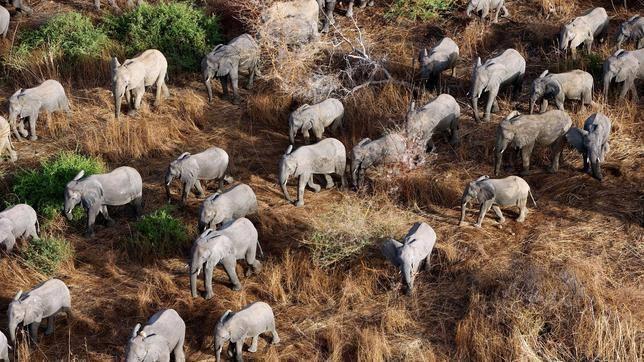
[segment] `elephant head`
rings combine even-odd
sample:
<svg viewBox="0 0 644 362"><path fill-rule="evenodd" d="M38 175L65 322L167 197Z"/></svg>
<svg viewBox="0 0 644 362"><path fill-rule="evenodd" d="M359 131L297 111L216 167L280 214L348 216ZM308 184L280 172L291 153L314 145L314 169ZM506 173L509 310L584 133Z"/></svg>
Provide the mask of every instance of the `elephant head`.
<svg viewBox="0 0 644 362"><path fill-rule="evenodd" d="M16 330L21 323L24 327L35 322L39 323L42 319L43 311L43 304L39 297L31 297L29 294L23 295L22 289L16 294L7 311L8 319L8 325L10 337L12 344L15 344Z"/></svg>
<svg viewBox="0 0 644 362"><path fill-rule="evenodd" d="M429 78L433 72L433 69L435 65L430 58L430 54L425 47L419 54L419 63L421 67L420 74L421 80L425 81L429 79Z"/></svg>
<svg viewBox="0 0 644 362"><path fill-rule="evenodd" d="M81 180L84 175L84 171L82 170L66 185L64 197L64 212L69 221L73 219L73 209L80 203L82 203L83 207L88 210L97 205L102 204L103 196L103 188L99 183L86 180Z"/></svg>
<svg viewBox="0 0 644 362"><path fill-rule="evenodd" d="M559 40L559 48L560 50L565 52L568 48L570 44L570 43L576 36L577 35L573 24L566 24L561 30Z"/></svg>
<svg viewBox="0 0 644 362"><path fill-rule="evenodd" d="M169 200L170 196L170 190L169 188L172 182L176 178L183 180L192 179L196 178L196 173L194 167L190 167L185 161L190 158L191 154L188 152L184 152L175 160L170 163L166 171L165 176L165 183L166 193Z"/></svg>
<svg viewBox="0 0 644 362"><path fill-rule="evenodd" d="M493 80L492 72L489 68L496 63L492 62L482 65L480 56L477 60L473 67L472 82L470 93L474 116L476 121L480 123L480 118L478 112L478 101L484 91L493 86L494 78Z"/></svg>
<svg viewBox="0 0 644 362"><path fill-rule="evenodd" d="M544 97L558 94L561 90L561 88L557 81L554 80L547 76L548 74L548 70L545 70L539 77L533 81L531 92L530 114L532 114L534 110L536 103Z"/></svg>
<svg viewBox="0 0 644 362"><path fill-rule="evenodd" d="M197 277L201 273L204 263L208 267L213 267L226 257L234 255L234 249L231 240L227 237L217 233L212 229L206 229L195 242L191 251L190 272L190 281L192 297L197 297Z"/></svg>
<svg viewBox="0 0 644 362"><path fill-rule="evenodd" d="M308 104L304 104L294 111L293 111L289 117L289 140L291 144L295 144L295 139L297 132L301 129L308 123L312 123L313 120L307 114L306 110L310 107ZM308 125L310 129L312 125Z"/></svg>
<svg viewBox="0 0 644 362"><path fill-rule="evenodd" d="M493 196L493 191L490 184L480 182L489 179L489 176L482 176L477 179L469 183L466 187L463 193L461 201L461 217L458 225L462 225L464 221L467 205L469 203L473 200L475 200L479 203L483 203L485 201L489 199Z"/></svg>
<svg viewBox="0 0 644 362"><path fill-rule="evenodd" d="M127 101L130 102L130 97L128 93L131 79L130 71L125 64L121 65L117 58L113 56L111 63L112 89L114 99L115 111L115 118L118 119L120 115L122 97L125 96Z"/></svg>
<svg viewBox="0 0 644 362"><path fill-rule="evenodd" d="M215 201L220 195L219 191L205 199L200 208L199 218L198 225L198 229L200 232L205 230L209 225L215 226L222 222L224 218L224 216L220 211L215 203Z"/></svg>
<svg viewBox="0 0 644 362"><path fill-rule="evenodd" d="M596 125L592 125L593 129L589 130L581 129L573 127L566 133L566 138L570 144L586 157L585 163L588 162L591 167L591 175L597 180L602 181L603 177L601 171L601 162L603 162L604 158L605 149L601 139L599 132L596 132Z"/></svg>
<svg viewBox="0 0 644 362"><path fill-rule="evenodd" d="M216 361L221 362L221 353L225 342L229 341L234 344L243 343L243 340L246 336L246 329L242 322L236 319L235 315L231 310L227 310L219 320L215 328L215 341L214 345L216 354ZM241 356L237 356L239 360Z"/></svg>
<svg viewBox="0 0 644 362"><path fill-rule="evenodd" d="M27 6L23 0L13 0L12 3L15 9L19 10L26 13L27 15L31 15L33 12L33 10L28 6Z"/></svg>
<svg viewBox="0 0 644 362"><path fill-rule="evenodd" d="M170 351L166 342L163 337L153 334L148 335L147 333L141 330L141 324L137 324L134 328L128 344L126 355L126 362L152 362L162 360L162 356L167 356L169 361Z"/></svg>
<svg viewBox="0 0 644 362"><path fill-rule="evenodd" d="M39 99L35 99L27 94L25 94L23 89L19 89L9 98L9 117L8 122L14 130L14 133L19 140L20 138L17 132L16 123L18 120L29 117L36 117L38 114L42 104Z"/></svg>
<svg viewBox="0 0 644 362"><path fill-rule="evenodd" d="M297 159L291 155L291 153L293 148L290 144L286 151L281 160L280 165L279 183L281 187L283 193L285 197L289 202L293 202L288 193L287 187L287 183L290 176L295 174L297 170Z"/></svg>
<svg viewBox="0 0 644 362"><path fill-rule="evenodd" d="M472 12L477 12L481 10L480 6L482 1L489 1L487 0L470 0L467 6L466 11L466 15L469 17L471 17Z"/></svg>
<svg viewBox="0 0 644 362"><path fill-rule="evenodd" d="M620 29L620 31L617 36L617 48L620 49L623 42L631 38L633 30L633 29L636 25L637 24L633 21L639 17L639 15L634 15L625 22L621 24Z"/></svg>
<svg viewBox="0 0 644 362"><path fill-rule="evenodd" d="M366 169L372 165L375 161L375 157L369 148L364 147L372 140L368 138L364 138L353 148L351 156L351 171L352 183L355 189L360 187L364 179L364 173Z"/></svg>
<svg viewBox="0 0 644 362"><path fill-rule="evenodd" d="M612 81L621 82L636 78L638 69L638 61L634 57L624 54L624 50L620 49L605 61L603 68L604 74L604 94L607 98L609 91L610 84Z"/></svg>
<svg viewBox="0 0 644 362"><path fill-rule="evenodd" d="M501 123L497 129L495 149L495 154L494 169L495 175L499 175L502 162L502 155L510 143L514 141L516 132L513 124L512 123L513 120L521 115L518 111L512 111Z"/></svg>
<svg viewBox="0 0 644 362"><path fill-rule="evenodd" d="M382 251L385 257L400 270L406 289L407 294L411 294L413 290L413 284L422 260L418 260L416 253L409 245L416 240L412 237L406 237L402 244L394 239L390 239L383 244Z"/></svg>

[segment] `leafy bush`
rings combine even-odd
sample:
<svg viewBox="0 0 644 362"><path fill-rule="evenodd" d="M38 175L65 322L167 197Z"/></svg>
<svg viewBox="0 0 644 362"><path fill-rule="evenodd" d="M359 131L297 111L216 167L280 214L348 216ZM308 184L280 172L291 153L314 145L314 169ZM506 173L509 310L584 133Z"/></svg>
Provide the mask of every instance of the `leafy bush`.
<svg viewBox="0 0 644 362"><path fill-rule="evenodd" d="M72 152L62 152L52 159L43 162L40 169L22 171L17 174L13 186L13 192L17 195L20 202L27 203L33 207L47 220L51 219L61 210L64 200L64 191L66 184L76 176L80 170L84 170L86 175L106 172L106 167L99 159L85 156ZM79 207L77 212L82 213Z"/></svg>
<svg viewBox="0 0 644 362"><path fill-rule="evenodd" d="M71 245L67 240L56 238L33 239L31 240L26 250L24 250L22 254L26 264L44 274L50 276L57 272L61 264L73 256L73 249Z"/></svg>
<svg viewBox="0 0 644 362"><path fill-rule="evenodd" d="M155 5L145 4L125 13L106 18L105 27L110 35L124 44L126 52L133 55L148 49L158 49L165 55L168 60L170 67L187 70L195 69L199 65L202 58L211 48L215 44L221 40L218 18L214 16L208 16L201 10L184 3L160 3Z"/></svg>
<svg viewBox="0 0 644 362"><path fill-rule="evenodd" d="M389 11L385 15L386 18L392 20L399 18L405 18L414 21L420 20L425 21L438 16L440 12L444 12L450 10L454 5L456 1L454 0L396 0L392 5Z"/></svg>
<svg viewBox="0 0 644 362"><path fill-rule="evenodd" d="M184 224L178 219L171 215L172 208L169 206L165 206L144 217L135 224L135 232L133 236L127 243L127 248L130 254L139 257L144 257L150 255L166 256L172 254L185 245L188 240L188 233Z"/></svg>

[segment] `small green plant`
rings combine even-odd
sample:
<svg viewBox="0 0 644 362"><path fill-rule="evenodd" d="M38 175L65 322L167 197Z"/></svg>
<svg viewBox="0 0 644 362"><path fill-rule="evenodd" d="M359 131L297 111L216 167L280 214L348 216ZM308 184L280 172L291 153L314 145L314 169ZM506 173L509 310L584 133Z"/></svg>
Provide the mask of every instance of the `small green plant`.
<svg viewBox="0 0 644 362"><path fill-rule="evenodd" d="M604 59L600 55L595 53L591 53L586 56L586 61L587 71L592 74L595 79L601 78L603 74L603 69Z"/></svg>
<svg viewBox="0 0 644 362"><path fill-rule="evenodd" d="M414 21L420 20L423 21L429 20L437 16L442 12L450 10L456 2L455 0L396 0L391 6L389 11L385 14L385 18L391 20L395 20L399 18L405 18Z"/></svg>
<svg viewBox="0 0 644 362"><path fill-rule="evenodd" d="M53 237L51 238L35 239L30 241L29 245L22 253L26 264L44 274L50 276L56 273L62 263L73 256L73 247L68 241L63 239Z"/></svg>
<svg viewBox="0 0 644 362"><path fill-rule="evenodd" d="M187 230L184 224L178 219L171 215L172 208L169 206L165 206L145 216L135 224L135 232L132 238L130 238L126 244L129 253L139 258L151 255L164 256L172 254L184 246L189 239Z"/></svg>

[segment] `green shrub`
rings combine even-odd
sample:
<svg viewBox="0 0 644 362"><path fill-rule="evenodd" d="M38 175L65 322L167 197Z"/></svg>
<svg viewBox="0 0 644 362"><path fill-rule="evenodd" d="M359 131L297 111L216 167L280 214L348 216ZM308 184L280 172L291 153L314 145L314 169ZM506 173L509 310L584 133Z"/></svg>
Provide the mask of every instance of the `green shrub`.
<svg viewBox="0 0 644 362"><path fill-rule="evenodd" d="M420 20L423 21L429 20L437 16L442 12L450 10L456 2L455 0L396 0L391 6L389 11L385 14L385 18L392 20L400 18L405 18L414 21Z"/></svg>
<svg viewBox="0 0 644 362"><path fill-rule="evenodd" d="M106 172L106 167L99 159L88 157L72 152L62 152L55 157L42 163L41 168L33 170L25 170L17 173L13 186L13 191L21 202L26 203L34 207L45 220L50 220L61 211L64 201L64 192L66 184L74 178L80 170L84 170L86 175ZM74 212L82 213L81 207Z"/></svg>
<svg viewBox="0 0 644 362"><path fill-rule="evenodd" d="M170 255L183 247L189 239L187 230L184 224L178 219L171 215L172 208L169 206L165 206L144 217L135 224L135 232L132 238L128 240L127 245L128 252L132 255L139 258L151 255L164 256Z"/></svg>
<svg viewBox="0 0 644 362"><path fill-rule="evenodd" d="M56 238L32 239L27 248L21 253L24 259L26 264L44 274L50 276L57 272L61 264L73 256L73 249L71 245L67 240Z"/></svg>
<svg viewBox="0 0 644 362"><path fill-rule="evenodd" d="M127 53L133 55L148 49L158 49L165 55L171 68L187 70L192 70L198 67L203 56L209 51L213 45L221 40L218 18L214 16L208 16L201 10L184 3L160 3L154 5L144 4L132 10L119 15L112 16L105 19L105 27L112 38L121 41Z"/></svg>

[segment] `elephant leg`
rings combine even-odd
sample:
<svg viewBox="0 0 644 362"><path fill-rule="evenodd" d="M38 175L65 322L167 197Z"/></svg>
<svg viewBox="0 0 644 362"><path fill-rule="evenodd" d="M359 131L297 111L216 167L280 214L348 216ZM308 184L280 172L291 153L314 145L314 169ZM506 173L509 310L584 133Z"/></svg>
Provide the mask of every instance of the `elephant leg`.
<svg viewBox="0 0 644 362"><path fill-rule="evenodd" d="M431 252L425 257L424 262L425 263L424 266L425 270L428 271L430 270L430 264Z"/></svg>
<svg viewBox="0 0 644 362"><path fill-rule="evenodd" d="M484 120L487 121L485 122L490 121L490 118L493 105L495 103L498 92L498 88L493 89L489 90L488 94L488 98ZM497 104L497 109L498 107L498 102Z"/></svg>
<svg viewBox="0 0 644 362"><path fill-rule="evenodd" d="M349 3L348 8L346 14L347 17L353 17L353 14L354 0L349 0Z"/></svg>
<svg viewBox="0 0 644 362"><path fill-rule="evenodd" d="M255 71L253 68L250 72L246 85L246 89L251 89L254 82L255 72Z"/></svg>
<svg viewBox="0 0 644 362"><path fill-rule="evenodd" d="M175 362L184 362L185 360L185 356L183 347L185 342L185 335L181 336L180 340L178 342L173 351L173 354L175 358Z"/></svg>
<svg viewBox="0 0 644 362"><path fill-rule="evenodd" d="M45 335L50 335L54 333L54 328L55 330L54 323L54 315L51 316L47 318L47 328L45 332Z"/></svg>
<svg viewBox="0 0 644 362"><path fill-rule="evenodd" d="M237 105L240 104L240 99L238 87L238 74L234 73L229 74L231 82L233 91L233 104Z"/></svg>
<svg viewBox="0 0 644 362"><path fill-rule="evenodd" d="M547 99L544 98L542 101L541 107L540 109L540 113L543 113L547 111L548 105L549 104Z"/></svg>
<svg viewBox="0 0 644 362"><path fill-rule="evenodd" d="M215 266L213 265L209 265L212 263L206 263L206 265L204 269L204 281L206 292L206 294L205 299L209 299L213 298L214 295L212 287L212 279Z"/></svg>
<svg viewBox="0 0 644 362"><path fill-rule="evenodd" d="M29 117L30 136L30 140L33 141L37 140L38 138L36 132L36 122L38 118L38 113L35 113L35 114Z"/></svg>
<svg viewBox="0 0 644 362"><path fill-rule="evenodd" d="M534 143L524 146L521 150L521 155L522 159L523 169L521 173L522 175L526 175L529 173L530 165L530 159L531 155L534 145Z"/></svg>
<svg viewBox="0 0 644 362"><path fill-rule="evenodd" d="M273 321L271 328L272 339L271 344L278 344L280 341L281 340L278 334L275 326L275 322Z"/></svg>
<svg viewBox="0 0 644 362"><path fill-rule="evenodd" d="M233 285L233 290L238 291L242 289L242 287L237 275L236 270L236 259L233 257L223 258L222 264L230 280Z"/></svg>
<svg viewBox="0 0 644 362"><path fill-rule="evenodd" d="M341 178L341 185L343 189L346 189L347 185L347 180L344 172L342 171L337 172L340 174Z"/></svg>
<svg viewBox="0 0 644 362"><path fill-rule="evenodd" d="M40 322L34 322L29 325L29 330L32 341L37 344L38 342L38 331L40 326Z"/></svg>
<svg viewBox="0 0 644 362"><path fill-rule="evenodd" d="M130 108L133 106L132 103L132 97L131 92L130 90L126 90L124 94L128 108ZM120 103L120 100L119 101Z"/></svg>
<svg viewBox="0 0 644 362"><path fill-rule="evenodd" d="M134 199L131 203L134 208L135 216L135 217L138 221L141 217L143 213L143 198L141 197Z"/></svg>
<svg viewBox="0 0 644 362"><path fill-rule="evenodd" d="M242 339L235 343L235 359L237 362L241 362L242 361L242 357L243 345L244 344L243 339Z"/></svg>
<svg viewBox="0 0 644 362"><path fill-rule="evenodd" d="M226 76L219 77L219 78L221 85L223 94L222 98L226 99L229 97L228 88L228 78L227 76Z"/></svg>
<svg viewBox="0 0 644 362"><path fill-rule="evenodd" d="M312 178L312 174L304 174L300 175L298 182L298 192L296 206L300 207L304 205L304 195L305 187L308 181Z"/></svg>
<svg viewBox="0 0 644 362"><path fill-rule="evenodd" d="M110 218L107 207L106 205L103 205L100 212L106 220L108 226L112 226L116 223L115 222L112 218Z"/></svg>
<svg viewBox="0 0 644 362"><path fill-rule="evenodd" d="M94 226L96 218L101 209L100 207L93 207L88 209L87 214L87 227L86 236L89 238L93 238L95 234L94 230Z"/></svg>
<svg viewBox="0 0 644 362"><path fill-rule="evenodd" d="M330 189L334 187L334 183L333 179L330 174L325 174L324 177L325 177L326 185L326 189Z"/></svg>
<svg viewBox="0 0 644 362"><path fill-rule="evenodd" d="M520 213L516 221L521 223L525 221L526 216L528 212L527 207L527 197L520 200L519 205Z"/></svg>
<svg viewBox="0 0 644 362"><path fill-rule="evenodd" d="M196 195L197 197L201 198L205 196L205 193L203 188L199 180L196 180L194 184L197 192Z"/></svg>
<svg viewBox="0 0 644 362"><path fill-rule="evenodd" d="M493 205L493 201L492 200L488 200L488 201L483 202L480 207L480 210L477 222L477 223L473 225L478 228L480 228L484 219L485 215Z"/></svg>
<svg viewBox="0 0 644 362"><path fill-rule="evenodd" d="M156 86L155 95L155 99L154 106L156 107L160 105L162 100L163 84L163 78L161 77L160 76L155 85Z"/></svg>
<svg viewBox="0 0 644 362"><path fill-rule="evenodd" d="M256 336L252 337L252 341L250 347L248 348L248 352L253 353L254 353L257 351L258 345L258 341L259 335L254 335Z"/></svg>
<svg viewBox="0 0 644 362"><path fill-rule="evenodd" d="M182 193L181 198L181 204L184 205L186 204L189 194L191 190L194 186L194 183L189 182L185 182L183 185Z"/></svg>
<svg viewBox="0 0 644 362"><path fill-rule="evenodd" d="M22 137L26 138L29 136L29 132L25 129L24 124L25 120L23 119L18 119L17 122L18 129ZM20 138L18 137L17 137L18 139Z"/></svg>
<svg viewBox="0 0 644 362"><path fill-rule="evenodd" d="M552 152L552 160L550 168L549 166L548 172L553 173L557 172L559 168L559 161L563 148L563 137L564 136L560 137L553 143L551 147Z"/></svg>
<svg viewBox="0 0 644 362"><path fill-rule="evenodd" d="M308 182L307 181L307 186L309 186L313 191L317 193L318 192L321 190L321 186L320 185L315 183L314 181L314 177L315 176L311 175Z"/></svg>
<svg viewBox="0 0 644 362"><path fill-rule="evenodd" d="M10 253L13 249L16 243L15 238L10 234L4 242L5 249L6 253Z"/></svg>
<svg viewBox="0 0 644 362"><path fill-rule="evenodd" d="M169 98L170 97L170 93L168 88L165 82L165 75L164 78L162 82L161 86L163 90L163 95L165 98Z"/></svg>
<svg viewBox="0 0 644 362"><path fill-rule="evenodd" d="M497 205L493 205L492 208L498 218L498 223L504 223L505 221L505 219L499 206Z"/></svg>
<svg viewBox="0 0 644 362"><path fill-rule="evenodd" d="M303 127L301 130L302 134L304 138L305 144L309 144L310 142L310 132L309 134L310 128L308 127Z"/></svg>
<svg viewBox="0 0 644 362"><path fill-rule="evenodd" d="M496 9L495 20L494 18L494 23L498 23L499 21L500 11L500 7L497 7Z"/></svg>
<svg viewBox="0 0 644 362"><path fill-rule="evenodd" d="M260 261L256 259L257 246L249 248L245 256L246 262L247 263L249 267L246 272L245 275L248 277L252 275L253 273L257 274L258 273L262 270L262 265Z"/></svg>
<svg viewBox="0 0 644 362"><path fill-rule="evenodd" d="M313 133L317 140L319 141L323 139L324 139L324 128L320 126L315 126L317 127L313 127Z"/></svg>

